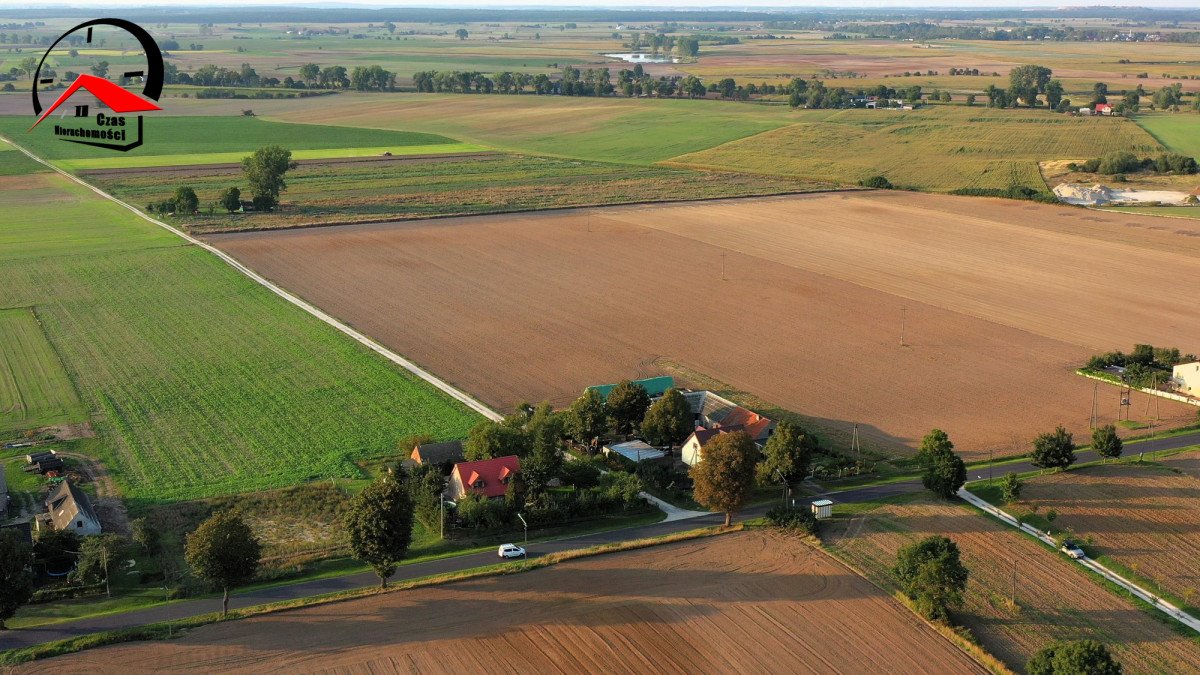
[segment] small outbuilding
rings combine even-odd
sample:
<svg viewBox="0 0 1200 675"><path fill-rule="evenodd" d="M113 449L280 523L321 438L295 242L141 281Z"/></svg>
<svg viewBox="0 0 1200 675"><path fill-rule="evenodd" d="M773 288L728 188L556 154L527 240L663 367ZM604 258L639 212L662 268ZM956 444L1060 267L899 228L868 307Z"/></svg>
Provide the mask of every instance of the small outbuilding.
<svg viewBox="0 0 1200 675"><path fill-rule="evenodd" d="M652 446L640 440L610 444L603 447L604 455L617 454L635 463L644 461L661 459L666 456L665 452Z"/></svg>
<svg viewBox="0 0 1200 675"><path fill-rule="evenodd" d="M827 499L820 499L812 502L811 507L813 515L819 520L831 518L834 501Z"/></svg>
<svg viewBox="0 0 1200 675"><path fill-rule="evenodd" d="M410 455L410 459L417 464L431 464L442 468L443 474L449 473L454 464L464 461L463 444L461 440L447 442L418 444L414 447Z"/></svg>

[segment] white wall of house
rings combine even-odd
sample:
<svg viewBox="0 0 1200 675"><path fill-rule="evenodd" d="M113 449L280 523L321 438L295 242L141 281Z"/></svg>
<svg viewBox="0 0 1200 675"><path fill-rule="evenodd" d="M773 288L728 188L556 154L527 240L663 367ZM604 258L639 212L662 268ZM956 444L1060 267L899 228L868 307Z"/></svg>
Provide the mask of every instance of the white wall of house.
<svg viewBox="0 0 1200 675"><path fill-rule="evenodd" d="M689 466L693 466L701 461L702 457L702 447L699 441L693 433L685 442L682 448L681 455L682 461Z"/></svg>
<svg viewBox="0 0 1200 675"><path fill-rule="evenodd" d="M1192 363L1182 364L1178 365L1173 368L1173 379L1179 392L1192 396L1200 396L1200 362L1194 362Z"/></svg>

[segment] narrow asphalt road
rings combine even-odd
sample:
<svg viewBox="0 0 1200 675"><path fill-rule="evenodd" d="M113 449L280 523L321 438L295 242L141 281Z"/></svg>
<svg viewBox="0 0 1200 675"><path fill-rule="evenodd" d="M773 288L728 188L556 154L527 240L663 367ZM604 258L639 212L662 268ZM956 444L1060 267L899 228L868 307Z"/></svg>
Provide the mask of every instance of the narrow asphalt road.
<svg viewBox="0 0 1200 675"><path fill-rule="evenodd" d="M182 601L144 609L31 628L0 632L0 650L13 649L100 632L180 619L220 610L219 597ZM660 536L723 523L723 515L708 514L699 517L596 533L528 545L531 558L557 552L635 539ZM239 608L336 592L377 585L377 578L368 572L303 582L233 595L230 608ZM461 571L499 562L494 552L477 553L402 566L391 581L396 582L432 575ZM923 489L918 478L894 483L824 493L838 503L857 503L919 492ZM1171 437L1125 444L1125 455L1172 450L1200 444L1200 431ZM1023 472L1037 469L1026 461L997 466L993 475L999 476L1008 471ZM761 517L774 503L748 509L739 514L739 520ZM988 466L969 468L968 481L987 477ZM1077 460L1084 462L1096 459L1094 451L1081 451Z"/></svg>

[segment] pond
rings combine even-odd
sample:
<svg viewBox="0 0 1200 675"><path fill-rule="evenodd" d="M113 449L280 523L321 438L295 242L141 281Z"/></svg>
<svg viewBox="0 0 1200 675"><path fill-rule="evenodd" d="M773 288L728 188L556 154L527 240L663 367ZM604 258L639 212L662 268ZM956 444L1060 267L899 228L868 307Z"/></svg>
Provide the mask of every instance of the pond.
<svg viewBox="0 0 1200 675"><path fill-rule="evenodd" d="M610 58L616 58L631 63L677 63L679 59L671 57L655 55L647 53L612 53L604 55Z"/></svg>

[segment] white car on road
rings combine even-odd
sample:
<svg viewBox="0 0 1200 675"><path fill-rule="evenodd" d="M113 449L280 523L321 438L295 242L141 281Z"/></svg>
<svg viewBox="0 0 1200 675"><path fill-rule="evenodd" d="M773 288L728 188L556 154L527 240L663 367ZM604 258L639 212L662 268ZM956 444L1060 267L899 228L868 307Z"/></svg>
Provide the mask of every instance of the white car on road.
<svg viewBox="0 0 1200 675"><path fill-rule="evenodd" d="M508 543L500 546L498 550L498 556L501 558L518 558L527 556L525 549L514 544Z"/></svg>
<svg viewBox="0 0 1200 675"><path fill-rule="evenodd" d="M1087 557L1084 551L1076 545L1070 542L1067 542L1059 549L1073 559L1079 560Z"/></svg>

